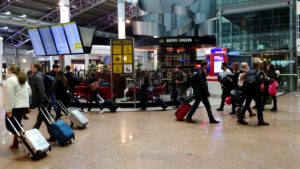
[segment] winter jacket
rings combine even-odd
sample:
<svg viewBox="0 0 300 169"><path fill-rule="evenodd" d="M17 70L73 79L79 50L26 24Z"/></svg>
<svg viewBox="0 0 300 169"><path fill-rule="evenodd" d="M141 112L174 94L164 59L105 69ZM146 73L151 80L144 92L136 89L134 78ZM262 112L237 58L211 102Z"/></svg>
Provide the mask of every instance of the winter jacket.
<svg viewBox="0 0 300 169"><path fill-rule="evenodd" d="M31 83L32 97L32 105L31 105L33 108L38 107L44 105L45 96L45 92L44 83L43 73L39 71L38 71L33 75Z"/></svg>
<svg viewBox="0 0 300 169"><path fill-rule="evenodd" d="M6 112L12 112L12 109L15 108L28 108L29 106L29 98L31 94L31 89L27 81L25 84L21 85L18 80L17 76L15 74L11 74L11 76L10 74L5 82L4 89L4 103L5 101L4 107Z"/></svg>

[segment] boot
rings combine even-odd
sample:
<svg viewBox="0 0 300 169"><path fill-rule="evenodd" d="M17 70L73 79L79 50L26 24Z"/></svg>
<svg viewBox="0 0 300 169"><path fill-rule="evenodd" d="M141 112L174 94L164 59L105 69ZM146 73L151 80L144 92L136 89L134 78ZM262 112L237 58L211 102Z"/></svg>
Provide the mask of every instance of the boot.
<svg viewBox="0 0 300 169"><path fill-rule="evenodd" d="M17 149L18 147L19 141L18 140L18 136L16 135L14 135L13 144L9 147L12 149Z"/></svg>
<svg viewBox="0 0 300 169"><path fill-rule="evenodd" d="M277 111L277 107L273 107L271 110L272 112L276 112Z"/></svg>

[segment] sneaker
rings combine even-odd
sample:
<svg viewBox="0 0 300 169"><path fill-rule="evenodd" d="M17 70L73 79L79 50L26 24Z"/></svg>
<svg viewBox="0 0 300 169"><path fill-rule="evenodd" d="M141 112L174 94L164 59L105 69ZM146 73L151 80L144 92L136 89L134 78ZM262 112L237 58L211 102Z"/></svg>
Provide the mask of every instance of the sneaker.
<svg viewBox="0 0 300 169"><path fill-rule="evenodd" d="M186 122L189 123L196 123L196 121L191 119L186 119Z"/></svg>
<svg viewBox="0 0 300 169"><path fill-rule="evenodd" d="M243 120L238 120L237 123L239 123L241 125L248 125L248 122L247 122Z"/></svg>
<svg viewBox="0 0 300 169"><path fill-rule="evenodd" d="M217 124L221 122L214 119L213 119L211 120L210 121L211 124Z"/></svg>
<svg viewBox="0 0 300 169"><path fill-rule="evenodd" d="M269 123L268 123L264 121L260 122L258 122L258 126L269 126Z"/></svg>
<svg viewBox="0 0 300 169"><path fill-rule="evenodd" d="M272 108L271 111L273 112L277 112L277 108Z"/></svg>
<svg viewBox="0 0 300 169"><path fill-rule="evenodd" d="M224 111L224 109L222 108L219 108L215 110L219 111Z"/></svg>
<svg viewBox="0 0 300 169"><path fill-rule="evenodd" d="M24 113L23 118L24 120L28 120L29 119L27 115L25 114Z"/></svg>

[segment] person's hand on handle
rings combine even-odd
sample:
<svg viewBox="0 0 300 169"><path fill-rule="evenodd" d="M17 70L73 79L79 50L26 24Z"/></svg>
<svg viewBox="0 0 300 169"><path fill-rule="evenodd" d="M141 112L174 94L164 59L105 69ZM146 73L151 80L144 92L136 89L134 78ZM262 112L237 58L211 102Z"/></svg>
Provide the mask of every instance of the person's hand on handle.
<svg viewBox="0 0 300 169"><path fill-rule="evenodd" d="M6 113L8 117L12 117L13 116L12 112L6 112Z"/></svg>

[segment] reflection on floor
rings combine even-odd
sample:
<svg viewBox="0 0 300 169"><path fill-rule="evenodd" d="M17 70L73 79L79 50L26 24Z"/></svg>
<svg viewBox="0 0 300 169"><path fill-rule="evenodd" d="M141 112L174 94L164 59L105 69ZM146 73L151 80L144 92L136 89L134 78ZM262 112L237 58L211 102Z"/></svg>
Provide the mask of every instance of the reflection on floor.
<svg viewBox="0 0 300 169"><path fill-rule="evenodd" d="M86 130L75 130L76 136L75 142L67 147L63 147L53 144L53 151L49 152L47 157L38 161L32 161L25 156L18 150L12 151L8 148L12 140L12 136L6 131L4 123L4 113L1 113L0 120L0 168L3 169L83 169L216 169L220 168L225 169L238 169L245 168L254 169L258 168L263 169L294 169L299 168L300 164L299 158L300 154L300 109L299 104L300 98L291 94L279 97L279 112L273 114L267 109L265 113L265 119L272 124L268 127L256 127L257 121L255 117L247 120L251 123L249 126L241 126L236 124L236 119L228 114L230 107L226 107L226 111L222 112L214 112L216 118L222 120L222 124L214 125L208 124L207 114L203 108L199 108L194 118L199 122L196 124L190 124L183 122L178 122L174 120L174 110L162 111L130 112L108 113L99 114L96 112L86 113L90 121ZM37 113L36 110L29 115L30 120L23 120L24 128L29 129L33 126ZM49 137L43 124L41 130L46 137ZM66 117L62 118L68 121Z"/></svg>

